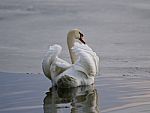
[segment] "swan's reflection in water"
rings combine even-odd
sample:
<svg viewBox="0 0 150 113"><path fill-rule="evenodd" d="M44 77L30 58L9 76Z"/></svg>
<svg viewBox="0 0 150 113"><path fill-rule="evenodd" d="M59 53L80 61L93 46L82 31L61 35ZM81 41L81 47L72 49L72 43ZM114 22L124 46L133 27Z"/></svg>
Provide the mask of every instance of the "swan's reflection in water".
<svg viewBox="0 0 150 113"><path fill-rule="evenodd" d="M61 89L59 89L51 88L49 93L48 91L47 94L45 98L44 99L44 106L43 104L44 109L44 113L58 113L62 112L67 113L99 113L98 98L97 91L93 85L90 86L73 88Z"/></svg>

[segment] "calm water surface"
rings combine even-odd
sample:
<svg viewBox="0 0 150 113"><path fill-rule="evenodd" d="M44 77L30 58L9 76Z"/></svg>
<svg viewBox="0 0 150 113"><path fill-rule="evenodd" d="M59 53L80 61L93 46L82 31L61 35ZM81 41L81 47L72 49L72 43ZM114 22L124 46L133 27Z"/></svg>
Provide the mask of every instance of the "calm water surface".
<svg viewBox="0 0 150 113"><path fill-rule="evenodd" d="M69 62L70 60L68 53L66 42L66 38L67 32L71 29L76 28L80 28L85 34L88 46L92 47L101 58L101 68L114 67L150 67L150 31L150 1L146 0L112 0L92 0L94 1L88 0L77 1L75 0L0 0L0 71L11 72L28 72L37 73L42 72L41 67L41 62L44 54L47 50L48 46L56 43L61 45L63 49L61 57Z"/></svg>
<svg viewBox="0 0 150 113"><path fill-rule="evenodd" d="M149 113L150 109L150 87L149 89L150 81L150 76L132 75L126 75L122 76L118 74L113 75L97 76L96 78L95 85L88 86L84 87L73 88L67 89L61 89L51 88L51 84L49 80L40 74L32 74L0 73L0 113L39 113L120 113L124 112Z"/></svg>
<svg viewBox="0 0 150 113"><path fill-rule="evenodd" d="M149 113L150 109L149 99L150 91L149 74L150 76L150 27L150 1L146 0L79 0L81 1L73 0L0 0L0 113L46 113L76 113L74 112L85 113L91 112L98 113L121 113L125 112ZM70 62L70 60L66 44L66 33L73 28L80 28L85 34L88 45L93 48L100 57L101 64L100 77L99 74L96 78L95 87L84 87L65 90L57 89L59 90L49 90L52 83L41 74L35 74L38 73L42 73L41 65L42 59L49 46L56 43L61 45L63 49L60 57ZM18 74L20 73L31 73L29 74Z"/></svg>
<svg viewBox="0 0 150 113"><path fill-rule="evenodd" d="M94 85L83 87L65 89L61 89L51 88L51 83L42 75L38 75L32 74L34 75L20 74L0 73L0 89L1 93L0 98L0 112L3 113L27 113L25 112L32 113L61 113L74 113L78 112L83 113L91 113L91 112L95 113L99 113L98 94L96 89Z"/></svg>

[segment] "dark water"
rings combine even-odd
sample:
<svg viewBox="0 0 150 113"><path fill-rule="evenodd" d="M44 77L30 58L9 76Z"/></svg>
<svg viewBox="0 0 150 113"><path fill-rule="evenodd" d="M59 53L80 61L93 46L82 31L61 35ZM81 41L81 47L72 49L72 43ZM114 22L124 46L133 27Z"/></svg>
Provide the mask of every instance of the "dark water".
<svg viewBox="0 0 150 113"><path fill-rule="evenodd" d="M39 113L43 113L43 101L45 94L50 86L50 84L44 77L37 75L18 74L8 73L0 73L0 112L3 113L35 113L35 112Z"/></svg>
<svg viewBox="0 0 150 113"><path fill-rule="evenodd" d="M65 89L60 89L54 90L56 89L50 89L55 91L53 91L47 92L47 96L44 99L44 106L43 104L44 109L44 113L59 113L57 112L70 113L68 112L75 113L77 112L82 113L99 113L98 97L97 90L93 87L95 86L84 86L86 87L81 87Z"/></svg>
<svg viewBox="0 0 150 113"><path fill-rule="evenodd" d="M91 113L91 112L95 113L99 113L99 107L98 100L99 102L98 95L97 90L96 90L94 85L82 87L73 88L65 89L61 89L51 88L51 83L42 75L36 75L34 74L30 75L24 74L0 73L0 89L1 93L0 98L0 112L3 113L27 113L25 112L32 113L61 113L74 113L78 112L83 113Z"/></svg>
<svg viewBox="0 0 150 113"><path fill-rule="evenodd" d="M122 113L126 112L131 113L129 112L144 113L149 113L150 109L150 87L149 89L150 81L150 76L130 75L109 75L97 76L94 85L74 88L66 89L61 89L51 88L51 84L49 80L43 75L39 74L34 74L4 73L0 73L0 113L57 113Z"/></svg>

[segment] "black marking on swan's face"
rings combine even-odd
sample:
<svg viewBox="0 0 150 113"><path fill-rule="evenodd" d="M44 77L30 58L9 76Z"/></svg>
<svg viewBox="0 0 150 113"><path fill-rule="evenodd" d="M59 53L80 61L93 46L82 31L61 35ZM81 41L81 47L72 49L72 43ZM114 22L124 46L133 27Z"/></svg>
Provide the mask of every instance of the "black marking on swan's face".
<svg viewBox="0 0 150 113"><path fill-rule="evenodd" d="M80 32L79 31L80 37L81 39L84 35Z"/></svg>
<svg viewBox="0 0 150 113"><path fill-rule="evenodd" d="M79 40L84 44L86 44L84 39L84 35L80 32L79 31L80 36Z"/></svg>

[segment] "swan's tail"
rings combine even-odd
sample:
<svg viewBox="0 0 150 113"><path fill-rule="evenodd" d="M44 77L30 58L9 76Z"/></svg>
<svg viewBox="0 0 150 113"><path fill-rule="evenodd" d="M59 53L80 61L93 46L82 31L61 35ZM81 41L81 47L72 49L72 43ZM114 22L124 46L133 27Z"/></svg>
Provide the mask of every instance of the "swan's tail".
<svg viewBox="0 0 150 113"><path fill-rule="evenodd" d="M47 77L50 79L51 79L51 75L50 68L52 63L55 62L56 57L59 55L62 49L63 48L59 45L55 44L55 45L49 47L49 49L44 58L42 64L42 68L45 75Z"/></svg>
<svg viewBox="0 0 150 113"><path fill-rule="evenodd" d="M72 77L67 75L65 75L61 77L57 82L57 87L62 88L66 88L75 87L79 86L76 84L78 84L75 78Z"/></svg>

